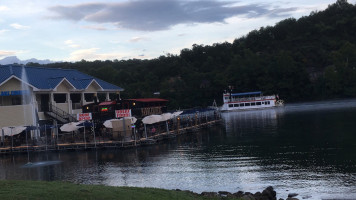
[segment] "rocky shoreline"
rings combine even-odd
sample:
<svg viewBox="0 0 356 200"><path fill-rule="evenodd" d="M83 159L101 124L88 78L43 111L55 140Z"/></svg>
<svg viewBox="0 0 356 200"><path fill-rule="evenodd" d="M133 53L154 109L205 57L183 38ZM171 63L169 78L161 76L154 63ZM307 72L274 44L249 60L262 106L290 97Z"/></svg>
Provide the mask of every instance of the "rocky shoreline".
<svg viewBox="0 0 356 200"><path fill-rule="evenodd" d="M261 192L252 193L248 192L239 191L235 193L231 193L226 191L212 192L202 192L201 194L195 193L191 191L186 191L200 196L215 198L218 197L222 198L239 198L245 200L277 200L276 193L276 192L271 185ZM278 199L281 200L300 200L297 198L295 198L299 195L295 193L290 193L286 199L280 198ZM181 191L182 190L176 189L177 191Z"/></svg>

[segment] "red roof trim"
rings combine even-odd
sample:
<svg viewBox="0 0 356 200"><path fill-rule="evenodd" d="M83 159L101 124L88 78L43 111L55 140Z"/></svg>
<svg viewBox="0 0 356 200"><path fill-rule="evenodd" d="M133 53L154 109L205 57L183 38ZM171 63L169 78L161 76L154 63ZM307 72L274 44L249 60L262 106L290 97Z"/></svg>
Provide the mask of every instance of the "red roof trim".
<svg viewBox="0 0 356 200"><path fill-rule="evenodd" d="M166 102L169 100L157 98L141 98L139 99L125 99L127 100L141 102Z"/></svg>
<svg viewBox="0 0 356 200"><path fill-rule="evenodd" d="M109 101L100 103L99 102L99 106L106 105L111 105L116 104L116 101Z"/></svg>

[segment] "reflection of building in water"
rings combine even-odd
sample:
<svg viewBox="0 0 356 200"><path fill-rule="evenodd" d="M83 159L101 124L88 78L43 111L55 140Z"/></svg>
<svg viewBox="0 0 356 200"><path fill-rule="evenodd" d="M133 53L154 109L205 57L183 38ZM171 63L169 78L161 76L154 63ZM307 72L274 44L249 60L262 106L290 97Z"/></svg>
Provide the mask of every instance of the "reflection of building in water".
<svg viewBox="0 0 356 200"><path fill-rule="evenodd" d="M252 132L258 129L266 131L273 131L277 128L278 120L278 116L283 113L283 109L267 109L263 110L254 110L242 111L234 112L222 113L222 118L225 124L227 134L231 134L236 133L240 134Z"/></svg>

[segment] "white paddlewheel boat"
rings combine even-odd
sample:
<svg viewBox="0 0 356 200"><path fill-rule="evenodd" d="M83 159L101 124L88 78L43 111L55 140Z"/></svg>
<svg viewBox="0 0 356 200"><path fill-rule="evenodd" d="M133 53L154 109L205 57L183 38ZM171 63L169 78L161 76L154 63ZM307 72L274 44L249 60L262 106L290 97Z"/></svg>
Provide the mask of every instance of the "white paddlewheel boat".
<svg viewBox="0 0 356 200"><path fill-rule="evenodd" d="M272 95L264 96L260 90L256 92L234 93L225 92L223 95L223 101L224 103L220 110L223 111L233 111L237 110L256 109L260 109L273 107L278 106L282 106L284 105L284 101L279 99L278 95Z"/></svg>

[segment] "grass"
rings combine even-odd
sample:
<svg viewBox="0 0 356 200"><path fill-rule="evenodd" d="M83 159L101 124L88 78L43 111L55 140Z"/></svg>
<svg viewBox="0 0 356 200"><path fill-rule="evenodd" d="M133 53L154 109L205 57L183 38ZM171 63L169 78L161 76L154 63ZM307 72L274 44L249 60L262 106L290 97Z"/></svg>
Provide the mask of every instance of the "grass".
<svg viewBox="0 0 356 200"><path fill-rule="evenodd" d="M126 200L166 200L200 200L207 199L205 200L219 199L221 198L210 198L197 195L189 192L151 188L123 187L119 187L99 185L86 185L55 181L54 182L36 181L2 180L0 182L0 200L14 200L19 199L24 200L26 199L31 200L52 199L50 200L61 199L69 200L90 199L96 199L94 200L106 199L115 200L113 199Z"/></svg>

